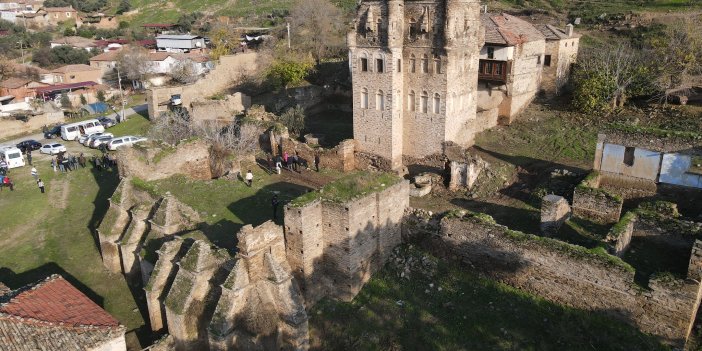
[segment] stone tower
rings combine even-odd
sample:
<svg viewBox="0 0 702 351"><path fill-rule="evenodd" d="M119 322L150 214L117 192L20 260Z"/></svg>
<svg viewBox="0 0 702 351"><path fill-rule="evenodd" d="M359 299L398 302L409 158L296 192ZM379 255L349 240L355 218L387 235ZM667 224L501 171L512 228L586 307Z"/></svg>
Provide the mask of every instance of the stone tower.
<svg viewBox="0 0 702 351"><path fill-rule="evenodd" d="M422 157L442 152L444 143L451 142L464 146L472 146L476 108L479 53L484 41L484 32L481 26L478 0L385 0L364 0L359 7L353 30L348 36L350 68L352 73L354 116L354 138L358 143L360 151L378 155L388 159L394 169L402 166L402 156Z"/></svg>

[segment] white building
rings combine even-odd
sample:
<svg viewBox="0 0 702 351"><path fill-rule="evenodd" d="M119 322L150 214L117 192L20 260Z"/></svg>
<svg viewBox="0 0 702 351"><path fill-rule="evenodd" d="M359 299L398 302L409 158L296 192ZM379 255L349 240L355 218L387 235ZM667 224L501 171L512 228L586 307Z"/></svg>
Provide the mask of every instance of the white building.
<svg viewBox="0 0 702 351"><path fill-rule="evenodd" d="M206 47L205 40L203 37L192 35L161 35L156 38L157 51L161 51L179 53L186 53L195 50L203 49Z"/></svg>

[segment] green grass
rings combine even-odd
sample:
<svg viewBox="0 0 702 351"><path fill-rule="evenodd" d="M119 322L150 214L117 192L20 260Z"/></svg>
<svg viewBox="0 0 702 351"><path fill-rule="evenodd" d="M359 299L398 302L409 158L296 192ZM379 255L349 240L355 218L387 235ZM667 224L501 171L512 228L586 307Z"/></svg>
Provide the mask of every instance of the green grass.
<svg viewBox="0 0 702 351"><path fill-rule="evenodd" d="M433 270L431 264L419 269L414 269L407 279L399 277L400 270L391 263L373 277L351 303L324 300L309 312L312 344L323 350L558 350L666 350L652 337L641 333L633 327L598 314L560 306L506 285L474 275L462 266L438 262ZM414 249L401 248L418 261L425 256L432 262L436 262L431 256Z"/></svg>
<svg viewBox="0 0 702 351"><path fill-rule="evenodd" d="M359 196L362 196L368 193L377 192L398 183L401 179L394 175L387 173L354 172L343 177L327 185L318 191L309 193L297 198L291 202L291 206L302 206L317 199L341 203L349 201Z"/></svg>
<svg viewBox="0 0 702 351"><path fill-rule="evenodd" d="M90 167L66 174L54 174L47 161L35 160L35 164L47 188L47 194L40 193L26 167L11 170L11 175L16 184L14 193L6 190L0 192L0 213L7 214L0 216L0 281L14 289L54 273L61 273L88 296L103 307L131 330L142 326L144 322L139 312L135 310L137 306L127 285L121 275L110 274L104 267L91 229L103 215L108 205L106 200L117 185L118 179L116 172L94 173ZM64 200L59 194L60 184L68 183L68 192L65 198L65 210L60 205Z"/></svg>
<svg viewBox="0 0 702 351"><path fill-rule="evenodd" d="M148 112L144 111L144 112L130 116L126 121L118 124L113 127L109 128L107 131L114 134L116 136L123 136L128 135L143 136L147 135L151 125L148 116Z"/></svg>

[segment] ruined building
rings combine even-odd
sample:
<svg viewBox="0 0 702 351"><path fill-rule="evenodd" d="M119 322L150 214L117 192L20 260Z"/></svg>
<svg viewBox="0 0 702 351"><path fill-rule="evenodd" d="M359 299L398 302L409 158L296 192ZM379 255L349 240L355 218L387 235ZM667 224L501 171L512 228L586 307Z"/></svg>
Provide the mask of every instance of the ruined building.
<svg viewBox="0 0 702 351"><path fill-rule="evenodd" d="M577 57L579 39L570 25L563 30L550 25L535 25L508 14L481 14L478 0L435 0L427 1L393 0L388 1L368 0L360 4L353 29L348 36L350 70L352 75L353 97L354 135L359 151L380 156L388 160L392 169L401 168L402 156L421 157L442 153L448 142L467 148L472 145L476 133L500 124L509 124L542 90L554 96L567 82L571 66Z"/></svg>
<svg viewBox="0 0 702 351"><path fill-rule="evenodd" d="M352 74L354 114L354 138L358 143L360 151L379 155L390 160L393 168L401 167L403 155L421 157L442 152L443 143L448 142L469 146L473 141L478 68L478 55L483 42L483 31L480 24L479 2L475 0L455 0L422 2L391 0L387 1L363 1L359 8L354 30L348 36L350 66Z"/></svg>

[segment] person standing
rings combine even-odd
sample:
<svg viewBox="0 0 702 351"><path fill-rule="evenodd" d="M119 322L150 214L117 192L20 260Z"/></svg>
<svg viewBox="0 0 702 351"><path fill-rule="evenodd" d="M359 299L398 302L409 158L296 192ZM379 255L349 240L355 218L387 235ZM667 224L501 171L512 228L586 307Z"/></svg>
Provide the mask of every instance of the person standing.
<svg viewBox="0 0 702 351"><path fill-rule="evenodd" d="M35 180L36 182L38 179L38 172L36 168L34 167L32 167L31 170L31 174Z"/></svg>
<svg viewBox="0 0 702 351"><path fill-rule="evenodd" d="M282 166L280 156L276 156L276 166L275 164L276 173L280 175L281 174L281 170Z"/></svg>
<svg viewBox="0 0 702 351"><path fill-rule="evenodd" d="M26 156L27 156L27 160L30 166L31 164L32 166L32 155L31 150L27 149Z"/></svg>
<svg viewBox="0 0 702 351"><path fill-rule="evenodd" d="M269 174L272 174L274 170L273 169L273 161L270 154L267 154L267 162Z"/></svg>
<svg viewBox="0 0 702 351"><path fill-rule="evenodd" d="M83 153L80 153L78 160L79 164L80 164L81 168L85 168L86 164L86 159Z"/></svg>
<svg viewBox="0 0 702 351"><path fill-rule="evenodd" d="M246 183L250 188L252 186L253 176L251 169L250 171L249 169L245 177Z"/></svg>
<svg viewBox="0 0 702 351"><path fill-rule="evenodd" d="M42 194L45 193L44 182L40 179L38 179L37 184Z"/></svg>
<svg viewBox="0 0 702 351"><path fill-rule="evenodd" d="M283 155L283 164L286 168L290 169L288 153L286 152L284 152Z"/></svg>
<svg viewBox="0 0 702 351"><path fill-rule="evenodd" d="M57 170L56 158L52 158L51 161L51 165L53 169L54 173L55 172L56 174Z"/></svg>
<svg viewBox="0 0 702 351"><path fill-rule="evenodd" d="M318 153L316 153L314 157L314 162L316 170L316 172L318 172L320 171L319 166L320 162L320 158Z"/></svg>
<svg viewBox="0 0 702 351"><path fill-rule="evenodd" d="M271 202L273 213L273 219L276 220L277 218L277 208L279 203L277 194L274 194L272 199Z"/></svg>

